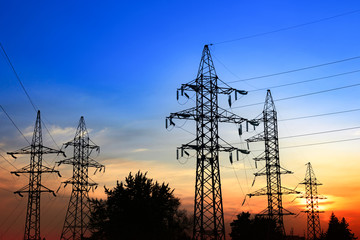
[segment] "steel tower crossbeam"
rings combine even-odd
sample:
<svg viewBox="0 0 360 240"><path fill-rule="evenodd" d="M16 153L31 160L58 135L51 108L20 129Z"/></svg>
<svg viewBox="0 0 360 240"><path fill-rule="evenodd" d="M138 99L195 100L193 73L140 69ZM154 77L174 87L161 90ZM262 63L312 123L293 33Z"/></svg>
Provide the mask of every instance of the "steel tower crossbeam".
<svg viewBox="0 0 360 240"><path fill-rule="evenodd" d="M65 148L71 146L74 148L73 157L58 162L58 164L68 164L73 166L73 176L69 179L63 182L65 185L72 184L72 190L70 199L61 236L61 240L79 240L86 239L89 228L90 209L89 194L90 189L97 186L97 184L89 181L88 170L90 166L100 170L104 169L104 165L100 164L90 157L93 150L98 151L100 150L99 146L90 144L91 141L89 137L83 116L81 117L77 129L75 136L73 140L64 144Z"/></svg>
<svg viewBox="0 0 360 240"><path fill-rule="evenodd" d="M41 178L43 173L56 173L60 176L59 172L51 168L44 166L42 162L43 158L43 154L60 153L64 154L64 152L43 146L42 135L40 111L38 111L31 145L13 152L6 153L16 158L15 155L20 154L30 154L30 164L18 170L10 172L18 176L20 173L29 174L29 183L14 193L24 196L21 193L28 193L28 199L26 216L24 238L26 240L41 240L40 229L40 196L42 192L47 192L51 193L55 196L54 191L42 185Z"/></svg>
<svg viewBox="0 0 360 240"><path fill-rule="evenodd" d="M305 184L305 193L306 203L306 210L302 212L307 213L307 240L316 240L320 238L321 231L319 213L324 212L319 210L318 199L324 199L324 197L318 195L317 186L322 185L317 179L314 172L310 162L307 165L307 169L304 181L299 184Z"/></svg>
<svg viewBox="0 0 360 240"><path fill-rule="evenodd" d="M223 208L219 162L219 151L231 152L240 150L231 146L222 146L219 144L218 123L221 122L240 124L247 120L218 106L218 94L224 94L229 96L229 103L231 106L231 94L235 96L235 101L238 94L244 95L248 92L228 87L218 87L218 79L208 45L205 45L203 50L197 77L196 79L187 84L183 84L177 91L177 98L179 98L179 92L183 96L189 98L188 92L195 92L196 98L196 107L170 114L166 119L166 128L169 125L175 125L173 119L181 119L194 120L196 123L196 138L188 144L184 144L177 149L177 156L181 150L181 156L190 154L185 150L196 150L196 166L194 216L193 240L225 240L225 232Z"/></svg>
<svg viewBox="0 0 360 240"><path fill-rule="evenodd" d="M277 113L273 99L270 90L267 90L267 95L265 101L264 109L261 118L256 120L264 123L264 132L245 140L249 143L254 142L264 141L265 145L265 151L258 157L253 159L256 161L265 161L265 167L253 175L258 176L266 176L267 186L253 193L248 194L249 197L263 195L267 195L268 205L266 209L262 211L259 215L263 215L275 220L279 229L285 234L285 230L283 220L283 215L292 215L292 213L284 209L282 205L282 195L287 194L294 194L299 192L281 186L281 174L289 174L293 172L285 169L280 166L277 119Z"/></svg>

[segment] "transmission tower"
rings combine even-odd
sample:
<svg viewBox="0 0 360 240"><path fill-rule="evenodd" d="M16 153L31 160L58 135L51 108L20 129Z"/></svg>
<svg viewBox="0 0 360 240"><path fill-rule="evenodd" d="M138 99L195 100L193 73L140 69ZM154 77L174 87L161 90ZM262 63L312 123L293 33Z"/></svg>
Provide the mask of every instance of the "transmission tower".
<svg viewBox="0 0 360 240"><path fill-rule="evenodd" d="M265 167L255 174L255 178L259 176L266 176L267 186L248 195L250 197L254 196L267 195L268 205L266 209L259 213L259 215L263 215L275 220L279 229L285 234L285 230L283 220L283 215L291 215L293 214L282 207L282 195L287 194L294 194L298 192L281 186L281 174L290 174L292 172L285 169L280 166L278 137L277 114L272 96L270 90L267 90L267 94L263 111L262 116L258 121L262 121L264 125L264 132L245 140L248 142L255 142L264 141L265 145L265 151L258 157L254 158L255 162L260 161L265 161Z"/></svg>
<svg viewBox="0 0 360 240"><path fill-rule="evenodd" d="M305 212L307 213L307 240L315 240L319 239L321 231L319 213L322 213L322 211L319 211L318 200L325 198L321 196L318 196L317 187L318 185L322 185L317 179L314 172L310 162L307 165L307 169L304 181L299 184L305 184L305 192L306 204L306 208Z"/></svg>
<svg viewBox="0 0 360 240"><path fill-rule="evenodd" d="M22 197L22 193L28 193L28 200L26 216L24 239L27 240L40 240L40 196L42 192L47 192L51 193L55 196L54 191L42 185L41 181L42 173L57 173L60 177L59 171L57 171L52 168L47 167L42 164L43 154L47 154L54 153L58 154L60 153L64 154L64 152L43 146L42 137L41 120L40 115L40 111L38 111L32 140L31 145L18 150L13 152L6 153L15 158L15 154L30 154L30 164L18 170L10 172L18 176L21 174L29 174L29 184L14 193L18 194Z"/></svg>
<svg viewBox="0 0 360 240"><path fill-rule="evenodd" d="M80 240L85 239L88 232L90 213L89 191L92 187L96 187L98 183L89 182L88 171L89 167L93 167L100 171L105 167L94 160L90 156L93 150L99 152L99 146L90 144L91 141L85 124L84 117L81 117L77 129L75 136L73 140L64 144L65 148L69 146L73 146L74 150L72 158L66 159L58 162L58 164L68 164L73 166L73 176L69 179L63 182L65 184L64 188L68 184L72 184L72 191L61 236L61 240Z"/></svg>
<svg viewBox="0 0 360 240"><path fill-rule="evenodd" d="M179 91L182 96L189 98L188 92L195 92L196 98L196 106L186 110L175 113L171 113L166 119L166 128L169 124L175 126L173 119L183 119L194 120L196 123L196 138L192 141L177 148L177 157L181 151L181 156L190 154L186 150L196 150L196 172L193 237L194 240L205 240L209 239L216 240L225 240L225 235L224 219L219 164L219 151L229 152L230 156L230 161L232 161L232 152L236 151L237 155L241 150L229 145L223 146L219 144L219 140L223 140L218 136L218 123L223 122L240 124L246 120L218 106L218 94L224 94L229 96L229 103L231 106L231 94L235 95L235 101L238 94L247 95L246 91L239 90L232 88L227 85L224 87L218 87L218 77L216 73L208 45L205 45L203 50L200 64L196 79L186 84L182 84L177 91L177 98L179 98Z"/></svg>

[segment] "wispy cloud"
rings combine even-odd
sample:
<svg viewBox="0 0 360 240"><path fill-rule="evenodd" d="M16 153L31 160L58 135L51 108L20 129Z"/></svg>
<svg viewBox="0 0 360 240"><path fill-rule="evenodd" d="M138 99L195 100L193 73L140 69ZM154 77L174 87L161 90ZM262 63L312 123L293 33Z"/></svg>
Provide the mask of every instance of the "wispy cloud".
<svg viewBox="0 0 360 240"><path fill-rule="evenodd" d="M149 149L145 148L137 148L139 149L135 149L131 152L135 153L149 151Z"/></svg>

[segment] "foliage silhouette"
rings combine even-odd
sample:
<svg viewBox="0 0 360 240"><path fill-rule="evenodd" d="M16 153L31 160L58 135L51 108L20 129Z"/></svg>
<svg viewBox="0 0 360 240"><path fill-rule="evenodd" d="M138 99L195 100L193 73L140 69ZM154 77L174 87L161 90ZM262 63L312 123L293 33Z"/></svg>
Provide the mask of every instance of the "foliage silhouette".
<svg viewBox="0 0 360 240"><path fill-rule="evenodd" d="M174 196L173 191L168 185L164 183L160 184L146 177L147 173L144 174L139 171L134 177L131 173L125 178L125 182L117 182L117 184L112 190L105 188L105 192L107 196L107 200L92 199L92 209L90 223L90 227L92 231L92 235L91 239L107 240L114 239L137 240L141 239L158 240L184 240L191 239L188 234L192 227L192 222L185 210L179 210L180 203L179 199Z"/></svg>
<svg viewBox="0 0 360 240"><path fill-rule="evenodd" d="M328 229L326 233L327 234L322 234L321 239L324 240L354 240L358 238L354 236L354 235L349 228L349 225L343 217L341 221L338 220L338 219L335 215L333 212L330 218Z"/></svg>
<svg viewBox="0 0 360 240"><path fill-rule="evenodd" d="M236 216L238 217L230 224L231 228L231 232L230 235L233 240L244 240L242 239L251 240L282 240L284 236L283 235L280 229L277 228L275 220L271 219L261 216L255 216L254 218L250 218L251 216L249 212L243 212Z"/></svg>

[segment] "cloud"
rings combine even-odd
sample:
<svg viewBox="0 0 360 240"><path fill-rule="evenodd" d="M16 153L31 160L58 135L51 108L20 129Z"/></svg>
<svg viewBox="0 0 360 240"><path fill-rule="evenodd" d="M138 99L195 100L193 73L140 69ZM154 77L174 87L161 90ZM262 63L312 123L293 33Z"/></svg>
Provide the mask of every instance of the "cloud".
<svg viewBox="0 0 360 240"><path fill-rule="evenodd" d="M142 152L149 151L149 149L145 148L137 148L139 149L135 149L132 151L133 153Z"/></svg>

